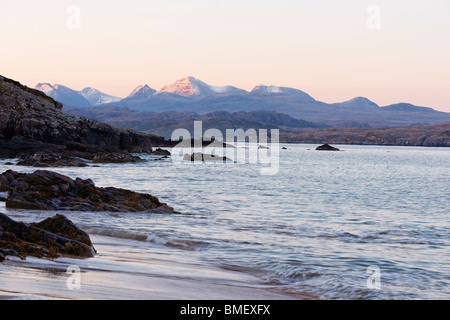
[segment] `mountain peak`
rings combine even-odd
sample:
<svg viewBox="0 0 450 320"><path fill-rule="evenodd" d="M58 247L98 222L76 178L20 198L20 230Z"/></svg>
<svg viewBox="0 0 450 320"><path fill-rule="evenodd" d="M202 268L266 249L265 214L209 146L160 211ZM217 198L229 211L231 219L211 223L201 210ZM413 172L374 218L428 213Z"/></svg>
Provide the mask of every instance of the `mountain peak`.
<svg viewBox="0 0 450 320"><path fill-rule="evenodd" d="M77 92L90 102L92 106L93 106L114 102L119 101L121 98L110 95L102 92L92 87L87 87Z"/></svg>
<svg viewBox="0 0 450 320"><path fill-rule="evenodd" d="M34 87L36 89L43 92L48 96L61 103L66 106L79 107L88 107L92 105L85 97L78 92L67 87L59 84L40 83Z"/></svg>
<svg viewBox="0 0 450 320"><path fill-rule="evenodd" d="M174 82L174 83L166 86L161 89L160 92L164 92L171 93L184 96L195 96L200 94L200 89L199 91L198 85L201 81L194 78L195 77L188 76Z"/></svg>
<svg viewBox="0 0 450 320"><path fill-rule="evenodd" d="M356 97L354 98L344 102L341 103L344 104L357 107L379 107L377 104L365 97Z"/></svg>
<svg viewBox="0 0 450 320"><path fill-rule="evenodd" d="M135 88L130 94L128 97L146 97L154 95L157 91L153 89L149 86L146 84L144 85L140 85Z"/></svg>
<svg viewBox="0 0 450 320"><path fill-rule="evenodd" d="M164 92L171 93L187 97L196 96L209 96L219 94L228 94L226 95L235 94L239 94L246 93L246 91L232 86L213 86L209 85L202 81L191 76L187 76L183 78L176 81L172 84L164 87L159 92Z"/></svg>
<svg viewBox="0 0 450 320"><path fill-rule="evenodd" d="M308 94L303 91L297 89L286 87L275 86L271 85L270 86L259 84L261 85L256 86L251 92L251 94L264 96L277 95L290 96L300 98L306 101L315 101L315 99L313 98Z"/></svg>

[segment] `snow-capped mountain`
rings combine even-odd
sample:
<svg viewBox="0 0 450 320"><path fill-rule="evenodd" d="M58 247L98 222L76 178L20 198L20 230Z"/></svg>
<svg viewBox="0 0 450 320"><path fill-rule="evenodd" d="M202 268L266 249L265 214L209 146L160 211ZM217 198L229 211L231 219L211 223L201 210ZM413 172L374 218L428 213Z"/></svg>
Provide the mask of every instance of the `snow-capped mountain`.
<svg viewBox="0 0 450 320"><path fill-rule="evenodd" d="M62 85L56 84L52 85L48 83L40 83L34 88L43 92L57 101L62 103L65 106L79 107L81 108L88 107L92 105L89 101L78 92Z"/></svg>
<svg viewBox="0 0 450 320"><path fill-rule="evenodd" d="M164 87L158 92L163 93L170 93L179 95L187 97L196 96L206 96L222 94L228 94L226 95L247 93L247 91L231 86L212 86L207 84L202 81L190 76L176 81L172 84Z"/></svg>
<svg viewBox="0 0 450 320"><path fill-rule="evenodd" d="M146 84L144 85L140 85L133 90L128 97L128 98L133 97L138 97L142 98L149 97L158 92Z"/></svg>
<svg viewBox="0 0 450 320"><path fill-rule="evenodd" d="M102 104L114 102L121 100L121 98L117 97L101 92L100 91L96 89L91 87L88 87L78 92L80 94L86 99L89 101L92 106L100 105Z"/></svg>
<svg viewBox="0 0 450 320"><path fill-rule="evenodd" d="M313 98L308 94L300 90L292 88L275 86L257 85L251 92L251 94L256 95L266 96L279 95L290 96L298 98L307 101L315 101L315 99Z"/></svg>

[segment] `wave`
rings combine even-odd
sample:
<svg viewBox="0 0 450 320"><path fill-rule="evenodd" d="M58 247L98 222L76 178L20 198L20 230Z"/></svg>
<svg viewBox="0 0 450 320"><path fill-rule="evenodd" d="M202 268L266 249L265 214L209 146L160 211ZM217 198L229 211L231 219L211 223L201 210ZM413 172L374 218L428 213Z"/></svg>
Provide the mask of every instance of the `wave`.
<svg viewBox="0 0 450 320"><path fill-rule="evenodd" d="M185 239L172 238L174 237L160 236L155 234L149 235L142 233L125 230L119 230L99 228L90 228L85 229L87 233L92 235L96 235L132 240L151 243L163 246L185 250L192 251L207 247L209 243L199 240Z"/></svg>
<svg viewBox="0 0 450 320"><path fill-rule="evenodd" d="M132 232L124 230L102 229L95 228L91 229L85 229L85 230L88 234L99 235L117 238L122 239L127 239L139 241L146 241L148 238L148 236L144 234Z"/></svg>

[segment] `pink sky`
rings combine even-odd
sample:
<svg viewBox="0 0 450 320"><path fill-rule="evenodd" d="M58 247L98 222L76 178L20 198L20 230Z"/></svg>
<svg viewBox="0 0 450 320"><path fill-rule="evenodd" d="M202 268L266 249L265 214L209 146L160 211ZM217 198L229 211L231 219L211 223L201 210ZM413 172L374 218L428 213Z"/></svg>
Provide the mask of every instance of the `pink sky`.
<svg viewBox="0 0 450 320"><path fill-rule="evenodd" d="M157 90L189 74L212 85L232 85L248 90L259 84L294 87L305 91L317 99L326 102L339 102L358 96L365 96L380 105L407 102L450 112L450 1L444 0L376 1L381 13L381 29L370 30L366 24L371 15L366 11L373 1L355 0L338 1L282 0L235 0L105 1L79 1L23 0L3 3L0 14L1 74L33 87L39 82L59 83L77 90L90 86L114 95L127 96L137 85L147 84ZM68 25L74 11L67 11L70 5L76 5L80 12L80 28L71 29Z"/></svg>

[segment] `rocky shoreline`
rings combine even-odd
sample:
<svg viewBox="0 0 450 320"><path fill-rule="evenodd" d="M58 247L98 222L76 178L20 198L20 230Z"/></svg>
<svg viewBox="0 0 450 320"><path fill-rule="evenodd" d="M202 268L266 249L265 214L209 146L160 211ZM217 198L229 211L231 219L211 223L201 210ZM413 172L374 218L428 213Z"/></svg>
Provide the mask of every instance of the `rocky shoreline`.
<svg viewBox="0 0 450 320"><path fill-rule="evenodd" d="M62 112L63 105L41 92L22 85L16 81L0 76L0 159L18 159L17 165L41 168L78 167L108 163L137 163L145 160L135 154L145 153L168 157L170 152L156 147L173 146L171 142L157 136L136 132L132 130L119 129L107 124ZM153 196L113 187L101 188L96 186L91 179L73 179L52 171L40 170L27 174L9 170L0 175L0 201L5 201L7 209L44 210L55 211L120 212L177 213L174 209ZM0 262L10 255L22 258L29 256L53 258L63 255L82 257L94 257L95 250L87 234L78 228L63 215L57 215L42 222L29 224L15 221L0 212Z"/></svg>
<svg viewBox="0 0 450 320"><path fill-rule="evenodd" d="M0 175L0 192L8 195L2 200L6 202L6 208L12 210L16 209L56 211L105 212L140 212L173 214L177 212L154 196L111 187L105 188L96 187L93 181L89 179L84 180L79 178L74 180L66 176L50 171L38 170L33 173L26 174L8 170ZM58 214L39 223L26 224L22 222L16 222L0 212L0 262L6 259L7 255L23 257L29 256L55 258L62 254L80 257L94 257L95 251L87 233L79 229L69 220L65 216Z"/></svg>

